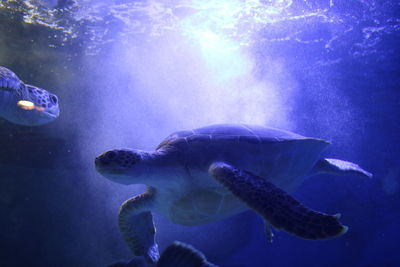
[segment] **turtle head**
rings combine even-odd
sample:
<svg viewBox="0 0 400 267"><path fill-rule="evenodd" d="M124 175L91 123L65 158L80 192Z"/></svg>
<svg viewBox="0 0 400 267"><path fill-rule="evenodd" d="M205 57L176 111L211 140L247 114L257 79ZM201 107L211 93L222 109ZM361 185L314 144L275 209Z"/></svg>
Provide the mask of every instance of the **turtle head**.
<svg viewBox="0 0 400 267"><path fill-rule="evenodd" d="M4 67L0 66L0 116L14 123L31 126L40 125L50 122L57 118L59 114L58 98L54 95L43 89L23 83L14 72Z"/></svg>
<svg viewBox="0 0 400 267"><path fill-rule="evenodd" d="M19 111L24 114L19 117L23 120L21 124L34 125L41 125L52 121L56 119L59 115L59 110L58 99L56 95L52 94L45 90L31 85L25 85L25 92L23 92L24 98L22 101L17 102L17 106L19 107Z"/></svg>
<svg viewBox="0 0 400 267"><path fill-rule="evenodd" d="M96 157L95 162L96 170L102 175L108 179L122 184L135 184L144 183L142 178L143 174L147 173L148 167L146 163L150 153L145 151L129 149L113 149L105 152Z"/></svg>
<svg viewBox="0 0 400 267"><path fill-rule="evenodd" d="M56 119L59 115L58 99L56 95L52 94L45 90L37 87L21 83L19 88L15 88L12 94L11 102L12 102L7 111L5 111L5 118L11 122L23 125L34 126L48 123Z"/></svg>

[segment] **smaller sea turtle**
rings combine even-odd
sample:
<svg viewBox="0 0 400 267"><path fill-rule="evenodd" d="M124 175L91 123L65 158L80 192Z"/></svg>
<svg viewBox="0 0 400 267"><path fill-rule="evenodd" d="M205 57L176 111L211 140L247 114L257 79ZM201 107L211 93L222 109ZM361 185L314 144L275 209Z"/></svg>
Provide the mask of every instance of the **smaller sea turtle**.
<svg viewBox="0 0 400 267"><path fill-rule="evenodd" d="M244 125L220 124L187 131L182 131L171 134L152 152L127 149L119 149L108 151L98 156L95 161L97 171L110 180L124 184L148 184L148 191L124 202L119 211L119 227L125 240L135 255L143 255L148 262L156 262L159 256L157 245L155 241L155 231L151 211L155 211L164 215L175 223L185 225L196 225L211 222L251 208L262 216L265 220L267 240L273 240L270 225L305 239L325 239L342 235L348 230L338 221L339 215L329 215L311 210L286 193L295 190L307 177L323 173L338 175L353 174L369 177L372 175L355 164L337 159L321 159L320 154L330 143L321 139L309 138L290 132L258 126Z"/></svg>
<svg viewBox="0 0 400 267"><path fill-rule="evenodd" d="M59 115L58 99L56 95L52 94L45 90L31 85L25 84L17 77L17 75L7 68L0 66L0 117L17 124L30 126L41 125L55 120Z"/></svg>

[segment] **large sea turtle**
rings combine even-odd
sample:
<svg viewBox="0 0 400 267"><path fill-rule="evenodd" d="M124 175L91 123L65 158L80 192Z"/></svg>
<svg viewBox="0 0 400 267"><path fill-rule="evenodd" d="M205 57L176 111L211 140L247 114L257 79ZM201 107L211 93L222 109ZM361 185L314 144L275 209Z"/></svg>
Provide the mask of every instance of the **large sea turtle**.
<svg viewBox="0 0 400 267"><path fill-rule="evenodd" d="M152 153L139 150L123 149L110 150L98 156L95 160L96 170L110 180L124 184L148 184L147 192L132 198L122 204L119 211L119 226L125 241L136 255L142 255L150 262L155 262L159 256L157 245L154 240L155 232L151 211L163 214L176 224L189 225L196 225L214 221L251 208L265 219L267 238L272 241L271 225L276 228L306 239L326 239L344 234L348 229L338 221L340 215L329 215L311 210L300 203L288 194L299 186L306 177L327 172L334 175L353 174L369 177L372 175L355 164L337 159L320 159L321 153L330 143L321 139L309 138L286 131L250 125L219 124L187 131L176 132L167 137Z"/></svg>
<svg viewBox="0 0 400 267"><path fill-rule="evenodd" d="M59 109L57 96L43 89L23 83L17 76L17 75L7 68L0 66L0 117L17 124L32 126L45 124L54 120L59 116Z"/></svg>

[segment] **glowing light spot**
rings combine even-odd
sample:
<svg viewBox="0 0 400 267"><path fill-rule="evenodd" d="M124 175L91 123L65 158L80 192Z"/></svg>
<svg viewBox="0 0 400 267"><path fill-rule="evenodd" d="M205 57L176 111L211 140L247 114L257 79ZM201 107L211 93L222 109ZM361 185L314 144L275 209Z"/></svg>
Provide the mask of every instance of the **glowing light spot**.
<svg viewBox="0 0 400 267"><path fill-rule="evenodd" d="M25 110L33 110L35 109L39 111L44 111L45 109L44 107L38 106L34 106L36 105L32 102L27 100L21 100L17 102L17 105L21 108Z"/></svg>
<svg viewBox="0 0 400 267"><path fill-rule="evenodd" d="M210 31L203 31L197 33L198 35L199 41L201 44L203 48L212 50L211 49L220 47L221 40L220 40L219 36L214 33Z"/></svg>
<svg viewBox="0 0 400 267"><path fill-rule="evenodd" d="M25 100L21 100L17 102L17 105L23 109L26 110L31 110L35 109L35 104L30 101Z"/></svg>

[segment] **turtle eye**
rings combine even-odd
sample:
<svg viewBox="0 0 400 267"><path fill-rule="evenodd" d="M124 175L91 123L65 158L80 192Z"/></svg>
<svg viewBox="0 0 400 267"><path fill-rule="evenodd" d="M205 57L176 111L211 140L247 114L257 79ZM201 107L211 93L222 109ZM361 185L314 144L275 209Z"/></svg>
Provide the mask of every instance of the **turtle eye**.
<svg viewBox="0 0 400 267"><path fill-rule="evenodd" d="M107 159L111 160L115 159L116 155L117 156L116 152L112 151L110 151L106 153L105 156Z"/></svg>
<svg viewBox="0 0 400 267"><path fill-rule="evenodd" d="M50 95L50 100L53 105L56 105L58 103L58 99L55 95L51 94L53 95Z"/></svg>

